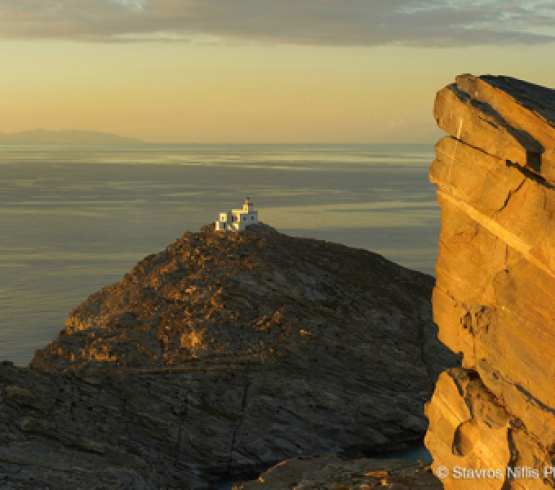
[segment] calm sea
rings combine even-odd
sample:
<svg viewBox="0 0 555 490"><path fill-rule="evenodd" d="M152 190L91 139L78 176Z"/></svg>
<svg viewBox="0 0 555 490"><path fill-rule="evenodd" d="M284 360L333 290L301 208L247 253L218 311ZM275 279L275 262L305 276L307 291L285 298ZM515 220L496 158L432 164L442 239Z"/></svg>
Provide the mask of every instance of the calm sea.
<svg viewBox="0 0 555 490"><path fill-rule="evenodd" d="M440 219L434 188L428 181L428 168L433 158L433 145L149 145L129 147L23 146L0 146L0 360L8 359L19 365L28 364L35 350L52 341L63 327L68 312L100 288L118 281L135 263L146 255L161 250L187 230L195 231L216 219L219 212L241 205L246 196L250 197L259 213L260 220L289 235L316 238L375 251L400 264L432 274L436 258Z"/></svg>

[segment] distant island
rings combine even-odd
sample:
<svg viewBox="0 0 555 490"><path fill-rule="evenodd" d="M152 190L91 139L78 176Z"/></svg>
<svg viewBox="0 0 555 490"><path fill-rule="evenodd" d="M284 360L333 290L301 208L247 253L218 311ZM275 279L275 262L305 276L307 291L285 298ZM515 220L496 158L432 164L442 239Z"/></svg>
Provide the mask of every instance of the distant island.
<svg viewBox="0 0 555 490"><path fill-rule="evenodd" d="M38 129L34 130L6 134L0 133L0 144L17 144L32 145L55 144L86 145L114 145L137 144L144 144L145 142L138 139L107 133L92 131L71 130L53 131Z"/></svg>

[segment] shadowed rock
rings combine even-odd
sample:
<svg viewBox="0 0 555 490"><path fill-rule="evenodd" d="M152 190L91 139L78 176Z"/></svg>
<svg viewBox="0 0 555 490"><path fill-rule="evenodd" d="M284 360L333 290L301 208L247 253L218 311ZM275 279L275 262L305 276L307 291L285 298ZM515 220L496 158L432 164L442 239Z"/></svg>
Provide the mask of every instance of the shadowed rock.
<svg viewBox="0 0 555 490"><path fill-rule="evenodd" d="M256 472L285 459L301 455L350 452L360 454L398 449L422 438L427 426L423 411L438 373L457 361L437 340L429 301L434 279L408 270L370 252L315 240L291 238L261 224L249 227L245 233L227 234L206 227L199 233L187 233L163 251L142 260L121 281L94 294L72 312L59 338L36 354L29 369L0 367L0 423L5 425L0 453L0 473L17 484L78 487L130 485L136 488L206 488L223 476Z"/></svg>
<svg viewBox="0 0 555 490"><path fill-rule="evenodd" d="M333 455L322 455L322 456L299 458L282 462L262 474L257 481L236 484L232 490L277 490L301 488L308 490L341 490L358 489L362 490L376 488L398 490L406 490L420 488L427 490L441 490L443 487L440 481L431 473L430 468L422 463L397 460L361 459L349 460Z"/></svg>

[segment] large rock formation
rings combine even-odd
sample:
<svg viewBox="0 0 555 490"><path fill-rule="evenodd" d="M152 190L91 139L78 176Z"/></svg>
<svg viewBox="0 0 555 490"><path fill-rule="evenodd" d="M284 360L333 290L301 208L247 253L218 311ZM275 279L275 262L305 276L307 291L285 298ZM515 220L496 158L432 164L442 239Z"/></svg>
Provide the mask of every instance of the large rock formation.
<svg viewBox="0 0 555 490"><path fill-rule="evenodd" d="M463 355L463 369L450 370L442 374L427 412L431 424L425 442L434 457L434 468L446 467L451 473L444 481L446 489L465 488L553 488L553 479L549 472L555 452L555 264L555 91L506 77L464 75L438 93L435 104L435 116L439 126L450 134L436 145L436 159L431 168L431 179L437 186L437 197L442 210L442 224L433 303L435 320L439 327L439 338L454 351ZM499 470L500 476L462 478L453 468Z"/></svg>
<svg viewBox="0 0 555 490"><path fill-rule="evenodd" d="M397 266L376 254L320 241L288 237L260 224L241 234L227 235L207 227L200 233L184 235L162 252L144 259L121 281L94 294L72 312L57 341L36 354L29 369L0 365L0 481L31 487L74 488L207 488L220 478L235 474L251 474L285 459L301 455L339 453L354 455L400 448L422 438L427 426L423 408L439 372L454 364L454 355L438 342L431 314L432 277Z"/></svg>

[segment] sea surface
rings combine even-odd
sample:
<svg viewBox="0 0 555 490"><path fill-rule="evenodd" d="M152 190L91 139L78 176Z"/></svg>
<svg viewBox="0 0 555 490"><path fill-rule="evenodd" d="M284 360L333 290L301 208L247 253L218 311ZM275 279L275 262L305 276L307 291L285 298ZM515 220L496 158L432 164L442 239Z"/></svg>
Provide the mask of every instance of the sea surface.
<svg viewBox="0 0 555 490"><path fill-rule="evenodd" d="M186 231L195 231L218 218L218 212L240 207L246 196L251 198L262 222L292 236L316 238L374 251L402 265L433 274L441 219L433 187L428 180L428 168L433 159L433 145L212 145L190 144L99 147L73 146L0 146L0 360L8 359L19 365L27 365L35 350L52 341L63 328L68 312L100 288L118 281L142 257L161 250Z"/></svg>

